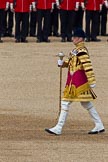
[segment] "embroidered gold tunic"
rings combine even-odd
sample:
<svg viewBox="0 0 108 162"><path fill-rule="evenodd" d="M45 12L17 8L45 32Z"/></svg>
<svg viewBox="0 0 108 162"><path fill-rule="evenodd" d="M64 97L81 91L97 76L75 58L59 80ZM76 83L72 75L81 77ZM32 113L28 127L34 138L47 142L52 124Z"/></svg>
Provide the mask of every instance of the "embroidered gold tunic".
<svg viewBox="0 0 108 162"><path fill-rule="evenodd" d="M66 67L68 68L68 72L66 84L64 91L64 96L63 94L62 100L67 101L90 101L97 98L96 97L96 96L92 89L90 87L91 84L95 84L96 83L95 76L93 70L92 65L88 52L87 48L84 46L84 42L82 42L77 44L75 49L74 50L70 52L69 57L67 60L65 60L62 67Z"/></svg>

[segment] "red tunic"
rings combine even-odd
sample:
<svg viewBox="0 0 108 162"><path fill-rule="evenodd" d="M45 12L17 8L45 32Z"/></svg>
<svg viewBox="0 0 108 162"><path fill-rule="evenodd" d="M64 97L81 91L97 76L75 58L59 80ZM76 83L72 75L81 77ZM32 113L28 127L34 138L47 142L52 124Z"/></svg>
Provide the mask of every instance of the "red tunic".
<svg viewBox="0 0 108 162"><path fill-rule="evenodd" d="M75 10L76 6L76 2L79 2L79 0L63 0L60 5L60 9L65 10Z"/></svg>
<svg viewBox="0 0 108 162"><path fill-rule="evenodd" d="M86 6L86 10L95 10L93 11L97 10L100 10L100 3L101 5L103 0L87 0Z"/></svg>
<svg viewBox="0 0 108 162"><path fill-rule="evenodd" d="M9 2L6 0L0 0L0 9L5 9L6 7L6 2Z"/></svg>
<svg viewBox="0 0 108 162"><path fill-rule="evenodd" d="M51 9L52 7L52 3L55 1L53 0L36 0L37 5L37 9L46 9L44 10L48 9Z"/></svg>
<svg viewBox="0 0 108 162"><path fill-rule="evenodd" d="M15 12L29 12L30 10L30 5L33 1L34 3L34 0L16 0L16 4L14 10L15 8ZM15 2L13 1L15 0L10 0L11 3Z"/></svg>

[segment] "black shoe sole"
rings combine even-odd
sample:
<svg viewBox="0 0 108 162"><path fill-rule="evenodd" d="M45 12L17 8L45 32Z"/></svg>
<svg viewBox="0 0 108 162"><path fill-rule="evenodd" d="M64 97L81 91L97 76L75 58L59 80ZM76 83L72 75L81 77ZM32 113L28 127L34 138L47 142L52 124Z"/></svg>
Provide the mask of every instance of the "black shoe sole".
<svg viewBox="0 0 108 162"><path fill-rule="evenodd" d="M105 132L105 129L101 129L103 130L93 132L91 131L87 133L89 134L96 134Z"/></svg>
<svg viewBox="0 0 108 162"><path fill-rule="evenodd" d="M90 40L85 40L85 42L90 42Z"/></svg>
<svg viewBox="0 0 108 162"><path fill-rule="evenodd" d="M64 43L67 41L64 39L62 39L61 42Z"/></svg>
<svg viewBox="0 0 108 162"><path fill-rule="evenodd" d="M44 130L50 134L57 135L57 134L53 132L48 129L46 129Z"/></svg>
<svg viewBox="0 0 108 162"><path fill-rule="evenodd" d="M21 41L21 43L28 43L28 40L22 38Z"/></svg>
<svg viewBox="0 0 108 162"><path fill-rule="evenodd" d="M101 42L101 40L99 39L91 39L92 42Z"/></svg>
<svg viewBox="0 0 108 162"><path fill-rule="evenodd" d="M72 40L71 39L67 39L67 42L72 42Z"/></svg>
<svg viewBox="0 0 108 162"><path fill-rule="evenodd" d="M44 42L42 40L38 39L37 38L36 42L39 43Z"/></svg>
<svg viewBox="0 0 108 162"><path fill-rule="evenodd" d="M18 40L15 40L15 43L20 43L22 41Z"/></svg>
<svg viewBox="0 0 108 162"><path fill-rule="evenodd" d="M28 43L28 41L26 39L25 41L21 41L21 43Z"/></svg>
<svg viewBox="0 0 108 162"><path fill-rule="evenodd" d="M43 42L50 43L50 42L49 38L48 40L43 40Z"/></svg>

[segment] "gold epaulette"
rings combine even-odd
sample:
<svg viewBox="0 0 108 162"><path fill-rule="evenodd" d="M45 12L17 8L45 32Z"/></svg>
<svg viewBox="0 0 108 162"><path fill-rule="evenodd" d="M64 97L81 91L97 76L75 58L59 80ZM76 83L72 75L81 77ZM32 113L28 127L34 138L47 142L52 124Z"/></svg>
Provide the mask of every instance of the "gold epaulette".
<svg viewBox="0 0 108 162"><path fill-rule="evenodd" d="M83 47L78 47L80 48L76 48L72 50L69 54L69 58L70 58L74 55L75 56L80 55L80 53L84 53L88 54L88 49L87 51L86 47L81 48Z"/></svg>
<svg viewBox="0 0 108 162"><path fill-rule="evenodd" d="M84 44L84 42L81 42L76 45L76 49L79 55L80 52L81 53L87 53L88 55L88 51Z"/></svg>
<svg viewBox="0 0 108 162"><path fill-rule="evenodd" d="M88 53L87 49L85 47L83 48L79 47L81 48L77 48L78 54L81 53Z"/></svg>

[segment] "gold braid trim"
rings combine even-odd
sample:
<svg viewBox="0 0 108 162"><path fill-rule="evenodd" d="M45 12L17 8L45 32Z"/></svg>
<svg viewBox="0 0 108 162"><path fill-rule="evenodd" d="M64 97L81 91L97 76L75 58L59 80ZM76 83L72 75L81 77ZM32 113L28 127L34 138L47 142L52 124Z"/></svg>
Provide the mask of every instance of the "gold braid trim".
<svg viewBox="0 0 108 162"><path fill-rule="evenodd" d="M64 93L64 97L72 97L70 96L74 97L79 95L84 92L85 92L90 89L89 85L90 84L86 83L80 86L81 87L76 88L75 85L72 85L68 86L68 84L65 88Z"/></svg>
<svg viewBox="0 0 108 162"><path fill-rule="evenodd" d="M76 89L76 96L77 96L82 93L88 90L90 87L88 83L86 83L82 85Z"/></svg>
<svg viewBox="0 0 108 162"><path fill-rule="evenodd" d="M90 97L91 98L86 97L88 98L64 98L63 96L62 100L64 101L77 102L83 102L81 101L85 102L89 101L93 101L94 99Z"/></svg>

